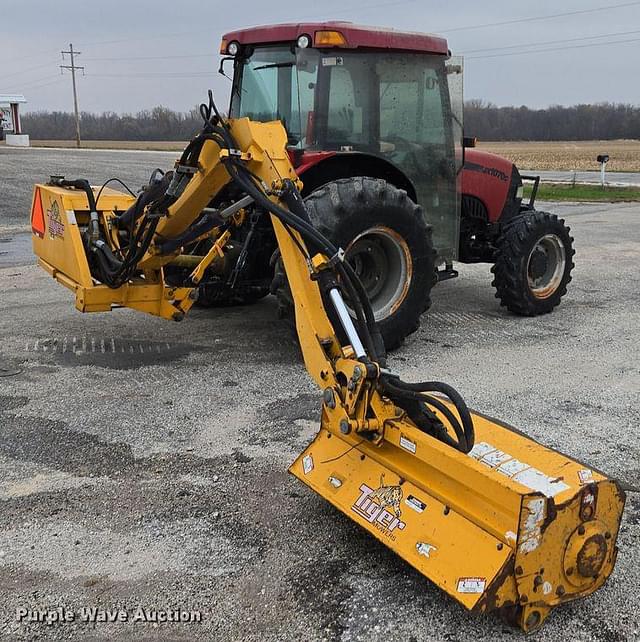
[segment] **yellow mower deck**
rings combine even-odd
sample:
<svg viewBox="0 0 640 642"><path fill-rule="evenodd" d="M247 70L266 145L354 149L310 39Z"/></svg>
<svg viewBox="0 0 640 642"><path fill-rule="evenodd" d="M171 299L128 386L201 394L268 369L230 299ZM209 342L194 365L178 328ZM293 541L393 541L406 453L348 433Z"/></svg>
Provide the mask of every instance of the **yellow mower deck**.
<svg viewBox="0 0 640 642"><path fill-rule="evenodd" d="M615 544L625 498L617 483L573 460L538 443L493 420L474 413L476 445L467 456L406 425L388 426L384 443L377 447L356 434L345 435L332 430L325 416L319 435L289 469L294 475L346 514L468 609L483 611L498 609L526 631L538 629L553 606L590 594L602 585L612 571L617 551Z"/></svg>

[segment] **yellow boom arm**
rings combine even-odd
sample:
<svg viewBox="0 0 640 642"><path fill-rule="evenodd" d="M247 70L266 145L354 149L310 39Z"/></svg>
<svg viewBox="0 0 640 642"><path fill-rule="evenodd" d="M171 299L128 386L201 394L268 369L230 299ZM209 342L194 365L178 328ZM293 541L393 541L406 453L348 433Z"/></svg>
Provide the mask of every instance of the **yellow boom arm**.
<svg viewBox="0 0 640 642"><path fill-rule="evenodd" d="M306 367L322 391L322 423L315 439L290 467L292 473L466 607L476 611L499 610L527 632L539 627L553 607L589 594L603 585L615 565L617 536L625 499L621 486L593 468L543 446L505 424L472 412L475 442L457 450L417 421L415 408L390 392L402 384L367 354L362 342L362 323L357 329L349 316L332 271L341 255L308 254L303 225L290 223L296 216L285 204L292 185L301 186L286 153L286 134L280 123L257 123L241 118L224 124L238 149L226 146L214 137L203 142L195 163L177 170L183 181L172 200L159 214L150 206L131 221L130 236L135 236L154 217L151 239L124 282L99 283L90 256L103 241L120 264L126 264L122 230L118 231L123 212L135 205L135 198L105 189L93 214L85 192L62 185L36 185L32 213L33 246L41 265L58 281L76 293L76 307L83 312L105 311L122 305L167 318L181 319L193 303L197 286L207 268L223 260L230 227L242 224L248 207L267 205L246 196L217 215L224 223L206 231L213 244L210 252L194 261L181 254L181 246L166 252L167 244L191 229L213 199L234 180L232 167L244 167L242 175L269 200L273 226L295 304L297 329ZM455 440L454 423L463 421L464 407L435 394L429 421L441 424L451 440ZM173 263L193 266L189 281L179 288L165 283L164 268ZM402 383L407 396L420 406L422 391ZM90 241L92 217L98 221L101 239ZM332 324L325 306L332 306Z"/></svg>

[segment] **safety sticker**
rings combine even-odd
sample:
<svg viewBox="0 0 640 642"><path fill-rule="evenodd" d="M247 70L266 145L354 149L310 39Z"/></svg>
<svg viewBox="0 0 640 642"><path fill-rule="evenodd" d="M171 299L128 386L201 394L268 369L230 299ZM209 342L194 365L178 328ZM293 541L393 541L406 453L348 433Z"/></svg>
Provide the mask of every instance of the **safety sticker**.
<svg viewBox="0 0 640 642"><path fill-rule="evenodd" d="M54 200L47 211L48 227L49 234L51 239L64 237L64 231L65 227L60 212L58 202Z"/></svg>
<svg viewBox="0 0 640 642"><path fill-rule="evenodd" d="M426 504L414 496L410 495L405 499L405 503L411 508L417 512L422 513L426 508Z"/></svg>
<svg viewBox="0 0 640 642"><path fill-rule="evenodd" d="M429 558L432 551L436 551L438 549L433 545L429 544L425 542L416 542L416 549L419 554Z"/></svg>
<svg viewBox="0 0 640 642"><path fill-rule="evenodd" d="M402 435L400 437L400 446L404 449L414 454L416 453L416 443L415 443Z"/></svg>
<svg viewBox="0 0 640 642"><path fill-rule="evenodd" d="M469 456L478 460L482 459L487 453L495 451L496 449L495 447L485 442L477 442L468 454Z"/></svg>
<svg viewBox="0 0 640 642"><path fill-rule="evenodd" d="M578 477L581 485L589 484L593 482L593 471L588 469L583 469L578 471Z"/></svg>
<svg viewBox="0 0 640 642"><path fill-rule="evenodd" d="M476 577L464 577L458 579L457 588L457 592L462 593L472 593L479 594L484 592L486 584L486 578Z"/></svg>
<svg viewBox="0 0 640 642"><path fill-rule="evenodd" d="M496 450L488 454L480 461L484 464L492 468L495 468L500 465L509 460L514 459L509 454L499 450Z"/></svg>
<svg viewBox="0 0 640 642"><path fill-rule="evenodd" d="M534 468L529 468L513 476L514 480L524 485L533 490L539 491L548 497L553 497L559 493L571 488L560 479L552 479L540 471Z"/></svg>
<svg viewBox="0 0 640 642"><path fill-rule="evenodd" d="M529 465L516 459L511 459L501 465L497 468L498 472L510 477L521 472L529 467Z"/></svg>
<svg viewBox="0 0 640 642"><path fill-rule="evenodd" d="M468 454L481 463L507 476L532 490L541 492L548 497L552 497L570 488L561 478L553 478L524 462L519 461L509 454L484 441L475 444Z"/></svg>
<svg viewBox="0 0 640 642"><path fill-rule="evenodd" d="M342 66L343 64L343 58L341 57L323 57L322 60L322 66Z"/></svg>
<svg viewBox="0 0 640 642"><path fill-rule="evenodd" d="M305 475L309 474L313 469L314 467L313 459L311 455L309 454L304 457L302 462L303 464L303 470Z"/></svg>

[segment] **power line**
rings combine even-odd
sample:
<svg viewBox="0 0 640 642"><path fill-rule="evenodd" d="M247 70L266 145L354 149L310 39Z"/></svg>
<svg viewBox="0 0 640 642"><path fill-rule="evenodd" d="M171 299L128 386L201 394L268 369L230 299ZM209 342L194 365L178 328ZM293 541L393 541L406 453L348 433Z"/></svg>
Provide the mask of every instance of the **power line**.
<svg viewBox="0 0 640 642"><path fill-rule="evenodd" d="M331 14L334 15L347 14L357 12L367 11L379 8L385 8L402 5L415 3L418 0L395 0L397 1L387 2L376 4L361 5L357 7L335 11L331 11ZM315 18L310 19L314 20Z"/></svg>
<svg viewBox="0 0 640 642"><path fill-rule="evenodd" d="M202 54L180 54L156 56L135 56L107 57L87 58L86 61L97 62L120 62L165 60L182 59L215 58L216 53L204 53ZM565 39L535 43L540 45L582 41L606 37L612 37L631 34L640 33L640 31L629 31L605 34L584 37L572 39ZM520 43L520 44L501 47L485 48L459 52L463 55L492 51L511 49L515 49L527 45ZM540 19L552 18L556 16L548 16L539 18ZM390 3L393 4L404 4L404 2ZM388 6L386 4L374 6ZM569 15L567 14L556 14L559 15ZM630 4L640 4L639 2Z"/></svg>
<svg viewBox="0 0 640 642"><path fill-rule="evenodd" d="M25 56L19 56L12 58L7 59L2 57L2 64L9 66L14 62L28 60L36 58L42 58L52 56L56 54L56 50L47 50Z"/></svg>
<svg viewBox="0 0 640 642"><path fill-rule="evenodd" d="M604 43L591 43L583 45L539 48L541 46L584 41L640 33L638 30L577 38L472 50L462 53L467 54L476 54L485 52L500 52L491 54L467 56L467 60L472 60L568 50L590 47L607 46L637 42L636 38ZM447 33L468 30L510 25L527 22L547 20L563 17L572 16L640 5L640 1L633 1L609 6L578 10L540 16L534 16L508 20L499 22L479 24L440 30ZM107 74L91 74L91 77L108 78L130 77L135 78L155 78L159 77L184 78L194 78L211 77L213 72L210 70L187 73L176 72ZM94 58L86 59L90 61L116 62L120 61L213 58L216 54L178 54L167 56L141 56ZM71 69L74 94L74 104L77 114L77 91L75 81L75 70L85 70L73 63L73 55L80 55L70 47L70 51L62 53L72 56L71 65L60 69ZM194 32L178 32L180 33L159 34L137 38L137 40L151 40L194 35ZM28 89L53 84L58 81L42 82L50 79L48 77L29 81L21 86ZM416 0L403 0L382 3L359 8L373 9L379 7L407 4ZM3 75L3 79L20 75L48 67L48 64L31 67L22 71ZM92 45L109 44L117 44L123 42L130 42L130 38L92 42ZM22 59L42 57L46 52L29 55ZM524 51L512 51L523 47L538 47ZM77 116L77 137L79 141L79 117Z"/></svg>
<svg viewBox="0 0 640 642"><path fill-rule="evenodd" d="M447 29L440 29L439 32L448 33L499 26L503 26L526 22L546 20L570 16L592 13L626 7L640 5L640 1L629 2L601 7L571 11L562 13L522 18L492 23L487 23L476 25L472 25Z"/></svg>
<svg viewBox="0 0 640 642"><path fill-rule="evenodd" d="M60 69L64 72L65 69L71 70L73 92L74 106L76 125L76 144L79 149L81 145L80 140L80 129L79 114L75 74L76 70L80 70L84 73L85 67L75 65L75 56L80 55L82 52L74 52L72 43L68 46L70 47L69 51L61 51L63 60L65 55L70 55L70 65L60 65Z"/></svg>
<svg viewBox="0 0 640 642"><path fill-rule="evenodd" d="M168 38L188 36L192 37L196 34L205 33L204 29L203 31L174 32L172 33L157 34L148 36L135 36L135 41L163 40ZM94 46L116 44L127 43L131 43L132 39L131 37L127 38L113 40L91 41L85 45L87 46ZM210 34L210 31L205 32Z"/></svg>
<svg viewBox="0 0 640 642"><path fill-rule="evenodd" d="M50 80L46 82L42 82L31 86L26 89L31 90L38 88L55 84L58 84L63 81L63 79L59 77L52 80Z"/></svg>
<svg viewBox="0 0 640 642"><path fill-rule="evenodd" d="M145 72L123 73L114 74L108 73L87 74L87 77L94 78L120 78L124 77L131 78L187 78L210 77L216 76L213 69L208 71L200 71L188 73L178 72Z"/></svg>
<svg viewBox="0 0 640 642"><path fill-rule="evenodd" d="M43 81L50 80L52 76L51 75L47 75L47 76L36 79L33 79L25 83L20 83L22 87L26 87L34 83L39 83ZM15 81L13 82L17 82L19 81Z"/></svg>
<svg viewBox="0 0 640 642"><path fill-rule="evenodd" d="M466 58L466 60L473 60L523 55L549 52L562 51L592 47L607 46L630 43L640 42L640 38L636 38L634 39L629 39L603 43L592 43L580 45L576 45L567 47L559 47L540 49L535 49L526 51L502 53L480 56L471 56Z"/></svg>
<svg viewBox="0 0 640 642"><path fill-rule="evenodd" d="M41 82L34 85L25 86L23 85L20 86L20 92L23 92L26 88L27 92L32 90L37 89L51 85L55 84L60 83L63 79L59 77L51 80L50 79L46 82Z"/></svg>
<svg viewBox="0 0 640 642"><path fill-rule="evenodd" d="M3 73L2 78L3 80L10 77L18 76L37 70L46 68L55 65L55 62L51 62L49 63L28 68L21 71L12 72L8 74Z"/></svg>
<svg viewBox="0 0 640 642"><path fill-rule="evenodd" d="M548 20L563 17L579 15L640 5L640 1L633 1L609 6L578 10L540 16L526 17L491 23L487 23L436 30L445 33L479 29L491 27L512 25L526 22ZM194 54L193 55L153 56L97 58L86 59L92 61L103 61L108 62L122 60L149 60L205 58L216 54ZM176 37L191 36L198 32L184 32L177 32L136 37L137 41L164 39ZM413 3L416 0L399 0L401 1L390 2L361 6L358 10L368 9ZM92 41L90 46L117 44L131 42L131 38L110 40ZM47 52L43 51L29 56L11 59L8 62L44 56ZM9 75L3 73L3 77L16 75L40 68L44 68L46 64L19 72L13 72ZM337 13L344 13L357 10L355 8L342 11ZM485 50L473 50L466 53L478 53ZM493 48L486 51L502 49L503 48ZM514 44L513 48L518 48Z"/></svg>
<svg viewBox="0 0 640 642"><path fill-rule="evenodd" d="M493 23L486 23L446 29L436 29L435 33L448 33L458 31L479 29L489 27L515 24L523 22L545 20L574 15L584 14L633 6L640 5L640 1L636 1L617 4L609 6L586 9L548 15L528 17ZM139 41L157 40L176 37L193 36L196 34L203 33L203 31L185 31L143 36L136 36L134 40ZM406 4L414 2L416 0L402 0L395 2L389 2L373 5L363 6L358 9L350 9L342 12L370 9L381 7ZM131 37L121 39L97 41L92 41L85 46L109 45L112 44L131 43Z"/></svg>
<svg viewBox="0 0 640 642"><path fill-rule="evenodd" d="M216 57L216 53L209 53L205 54L184 55L180 54L176 55L152 56L130 56L120 57L98 58L86 58L86 62L109 62L124 61L149 60L160 60L183 59L206 58L214 59Z"/></svg>
<svg viewBox="0 0 640 642"><path fill-rule="evenodd" d="M152 72L135 74L87 74L87 78L167 78L171 78L171 80L180 80L188 78L214 78L216 74L211 71L198 72L191 74L185 74L177 72L174 74L157 74Z"/></svg>
<svg viewBox="0 0 640 642"><path fill-rule="evenodd" d="M640 33L640 30L632 30L634 31L629 31L596 35L592 36L587 36L571 39L565 39L541 42L533 43L521 43L514 45L498 47L478 49L460 52L460 55L465 55L479 53L483 53L489 51L499 51L511 49L516 49L524 47L549 45L554 44L566 43L590 40L607 37L614 37Z"/></svg>

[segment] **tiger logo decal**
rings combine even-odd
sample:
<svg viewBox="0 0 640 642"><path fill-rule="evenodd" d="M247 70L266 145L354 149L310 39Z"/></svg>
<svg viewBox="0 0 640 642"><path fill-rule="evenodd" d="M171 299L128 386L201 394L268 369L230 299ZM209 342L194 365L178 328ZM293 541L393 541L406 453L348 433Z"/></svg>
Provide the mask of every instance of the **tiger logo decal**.
<svg viewBox="0 0 640 642"><path fill-rule="evenodd" d="M370 494L369 498L378 502L382 509L387 509L392 508L396 518L401 518L401 504L403 496L402 488L398 485L390 486L384 484L384 474L381 474L379 487Z"/></svg>

